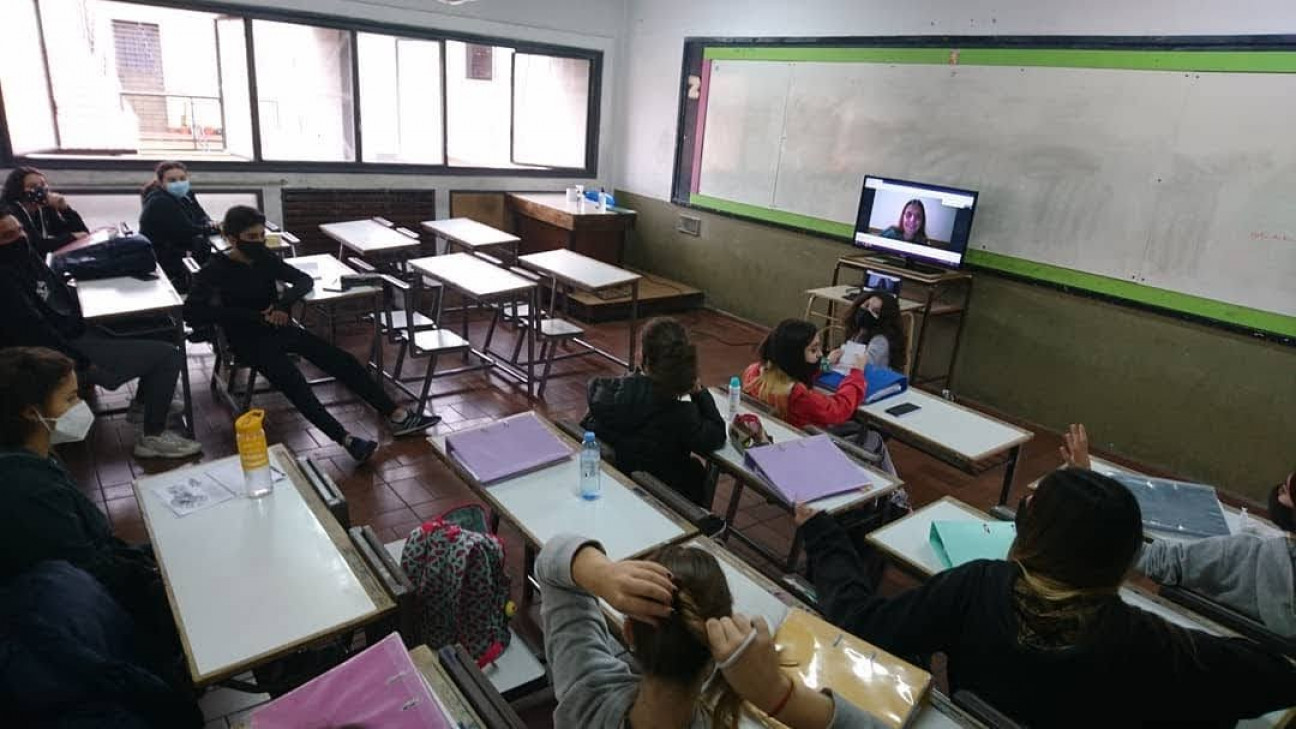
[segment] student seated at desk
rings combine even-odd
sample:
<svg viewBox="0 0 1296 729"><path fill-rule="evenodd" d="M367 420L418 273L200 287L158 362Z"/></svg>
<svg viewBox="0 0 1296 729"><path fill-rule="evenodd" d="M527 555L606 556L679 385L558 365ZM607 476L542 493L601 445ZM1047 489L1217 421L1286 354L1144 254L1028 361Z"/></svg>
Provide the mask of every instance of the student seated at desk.
<svg viewBox="0 0 1296 729"><path fill-rule="evenodd" d="M589 412L580 424L616 449L616 467L624 472L647 471L703 508L711 508L705 497L705 467L690 454L710 452L723 446L727 437L727 426L710 393L698 380L696 348L688 339L686 330L675 320L661 317L645 326L642 342L642 371L624 377L592 379L588 391ZM687 393L690 402L680 400Z"/></svg>
<svg viewBox="0 0 1296 729"><path fill-rule="evenodd" d="M336 379L383 415L395 436L418 433L440 421L439 416L429 416L398 406L352 355L297 326L288 314L292 306L312 291L312 277L266 251L264 214L248 206L233 206L225 215L222 231L231 248L227 253L214 255L195 277L184 308L186 321L195 327L219 325L236 356L265 376L312 424L345 449L358 462L366 462L377 449L377 442L349 434L316 398L311 385L288 356L297 353ZM281 295L276 284L289 284Z"/></svg>
<svg viewBox="0 0 1296 729"><path fill-rule="evenodd" d="M862 579L864 568L851 540L831 516L799 505L796 518L803 532L822 611L830 621L896 655L909 658L945 652L951 691L969 690L1011 718L1031 726L1119 726L1174 721L1231 726L1237 720L1296 705L1296 666L1243 639L1222 638L1180 628L1122 602L1118 591L1142 544L1141 514L1135 497L1115 480L1088 470L1066 469L1048 474L1017 511L1017 534L1006 561L977 560L937 574L920 587L887 599Z"/></svg>
<svg viewBox="0 0 1296 729"><path fill-rule="evenodd" d="M1296 637L1296 535L1292 534L1291 489L1296 476L1295 471L1274 489L1270 504L1270 518L1287 532L1283 535L1266 537L1257 534L1243 533L1187 541L1159 540L1144 545L1136 563L1137 569L1159 584L1175 585L1197 592L1264 625L1273 632L1288 637ZM1089 468L1090 462L1087 433L1083 425L1072 424L1064 438L1063 457L1071 468Z"/></svg>
<svg viewBox="0 0 1296 729"><path fill-rule="evenodd" d="M138 377L136 395L127 415L128 421L140 426L133 452L137 458L185 458L201 452L202 445L166 428L168 415L181 413L183 406L173 400L184 359L177 346L160 340L114 337L84 322L77 298L61 277L54 273L30 244L26 232L15 217L0 209L0 312L0 346L40 346L55 349L72 359L86 382L113 390Z"/></svg>
<svg viewBox="0 0 1296 729"><path fill-rule="evenodd" d="M19 167L10 172L0 193L0 206L9 207L21 223L34 250L43 256L79 239L89 235L88 228L78 213L69 206L65 197L51 190L45 177L40 171L32 167Z"/></svg>
<svg viewBox="0 0 1296 729"><path fill-rule="evenodd" d="M147 652L158 664L170 664L170 658L181 659L180 645L157 565L147 546L131 546L113 536L107 518L83 493L51 451L51 445L84 440L95 417L86 403L79 398L73 360L57 352L40 348L16 347L0 350L0 484L0 581L7 581L48 560L64 560L94 576L135 621Z"/></svg>
<svg viewBox="0 0 1296 729"><path fill-rule="evenodd" d="M767 626L759 618L754 622L732 612L732 597L717 559L705 550L678 546L665 547L650 561L609 561L597 543L571 534L551 538L537 557L536 574L542 590L542 624L557 706L553 724L559 729L619 729L630 727L665 729L734 729L744 699L794 729L879 729L885 725L836 695L815 693L781 672ZM622 656L624 650L609 632L599 604L600 598L628 617L623 624L623 636L642 676ZM705 683L716 665L722 669L710 684ZM743 650L748 632L757 633Z"/></svg>
<svg viewBox="0 0 1296 729"><path fill-rule="evenodd" d="M189 277L183 261L186 256L191 256L200 264L205 263L211 252L208 237L219 232L219 228L211 220L190 188L190 182L186 166L177 160L158 163L155 169L155 177L142 190L143 207L140 218L140 233L152 242L159 263L170 280L181 293L187 291Z"/></svg>
<svg viewBox="0 0 1296 729"><path fill-rule="evenodd" d="M904 372L907 362L908 345L903 327L898 300L892 293L863 292L852 304L846 313L843 321L848 340L866 346L867 362L849 363L860 368L866 364Z"/></svg>
<svg viewBox="0 0 1296 729"><path fill-rule="evenodd" d="M853 417L866 395L867 384L860 369L852 367L832 394L816 390L815 381L821 371L821 362L825 361L821 338L814 324L805 320L788 319L781 322L764 340L759 349L760 361L748 366L741 377L743 393L773 407L780 418L797 428L816 426L853 439L862 447L880 458L879 467L891 474L897 473L880 434L856 424ZM839 347L827 355L826 362L835 365L841 359L842 351Z"/></svg>

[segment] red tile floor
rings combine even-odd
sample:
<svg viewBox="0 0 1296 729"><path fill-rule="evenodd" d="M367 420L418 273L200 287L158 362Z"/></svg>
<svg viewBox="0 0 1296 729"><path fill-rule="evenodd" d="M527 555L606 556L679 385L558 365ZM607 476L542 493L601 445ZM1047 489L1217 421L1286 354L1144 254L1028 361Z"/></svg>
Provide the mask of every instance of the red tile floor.
<svg viewBox="0 0 1296 729"><path fill-rule="evenodd" d="M327 469L347 497L353 525L369 524L385 542L406 537L412 528L456 505L474 501L472 493L435 456L423 437L411 436L393 442L377 414L336 385L319 386L316 394L349 429L378 439L382 446L371 462L360 467L277 394L258 395L254 405L268 409L267 434L270 443L285 443L298 455L310 457ZM133 430L120 416L99 420L87 442L59 447L60 454L85 493L106 511L117 535L130 542L146 541L147 535L131 486L136 477L199 461L235 454L232 414L209 390L214 355L206 345L193 345L188 356L195 415L195 436L205 445L201 458L186 462L138 461L132 457ZM592 377L623 372L602 358L586 357L557 363L543 402L529 403L524 389L498 376L471 372L434 381L432 407L444 419L435 432L458 431L533 407L552 418L580 419L585 410L586 383ZM722 386L752 360L764 330L715 312L700 310L678 316L697 344L704 383ZM981 509L993 505L1001 485L1001 468L972 477L893 440L889 448L916 507L949 493ZM793 532L790 516L777 507L762 502L747 490L735 526L780 553L788 551ZM1058 465L1058 435L1039 431L1024 449L1016 480L1013 504L1026 484ZM626 324L616 322L587 327L588 340L625 356L627 343ZM359 323L339 326L339 342L357 354L367 351L369 330ZM529 725L547 726L552 705L542 702L525 712ZM100 406L123 405L128 391L98 394ZM521 555L517 535L506 526L502 528L512 558ZM910 582L897 572L889 571L884 591L899 589ZM723 478L717 492L717 510L727 503L729 483ZM770 567L735 543L732 548L763 570ZM497 334L499 351L508 351L510 329ZM474 341L479 341L486 322L473 321ZM520 557L515 565L515 586L520 584Z"/></svg>

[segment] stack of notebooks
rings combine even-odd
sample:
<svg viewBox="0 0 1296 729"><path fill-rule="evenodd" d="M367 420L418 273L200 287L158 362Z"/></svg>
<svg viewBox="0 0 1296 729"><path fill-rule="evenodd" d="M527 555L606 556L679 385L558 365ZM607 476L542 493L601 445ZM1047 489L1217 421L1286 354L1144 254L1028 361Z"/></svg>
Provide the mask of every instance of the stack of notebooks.
<svg viewBox="0 0 1296 729"><path fill-rule="evenodd" d="M488 484L536 470L570 458L574 450L533 413L527 412L478 428L450 435L446 439L446 452L482 485Z"/></svg>
<svg viewBox="0 0 1296 729"><path fill-rule="evenodd" d="M1116 473L1111 476L1134 494L1139 504L1144 526L1147 530L1190 537L1204 537L1228 535L1230 531L1215 489L1210 486L1131 474Z"/></svg>
<svg viewBox="0 0 1296 729"><path fill-rule="evenodd" d="M250 718L251 729L300 729L304 727L382 727L386 729L441 729L457 727L412 661L399 635L393 632L381 641L300 687L254 710Z"/></svg>
<svg viewBox="0 0 1296 729"><path fill-rule="evenodd" d="M827 435L817 435L784 442L749 448L744 456L747 464L773 486L777 496L790 505L799 502L809 502L853 490L866 490L873 484L866 471L843 453Z"/></svg>
<svg viewBox="0 0 1296 729"><path fill-rule="evenodd" d="M867 711L888 726L898 729L910 725L920 712L919 708L931 686L932 677L930 673L901 660L801 609L792 609L774 637L780 650L780 664L792 677L814 690L828 688ZM767 727L780 727L784 725L768 717L761 717Z"/></svg>
<svg viewBox="0 0 1296 729"><path fill-rule="evenodd" d="M954 521L932 521L929 535L929 543L945 568L956 567L976 559L1005 560L1016 535L1015 523L1006 521L958 520Z"/></svg>

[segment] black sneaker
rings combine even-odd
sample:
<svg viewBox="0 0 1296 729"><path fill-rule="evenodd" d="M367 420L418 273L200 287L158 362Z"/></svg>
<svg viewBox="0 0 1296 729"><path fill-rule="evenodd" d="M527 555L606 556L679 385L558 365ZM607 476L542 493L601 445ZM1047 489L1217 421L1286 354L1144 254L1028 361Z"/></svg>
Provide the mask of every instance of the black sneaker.
<svg viewBox="0 0 1296 729"><path fill-rule="evenodd" d="M358 463L364 463L368 461L376 451L378 446L377 442L357 437L352 436L348 445L344 446L350 456Z"/></svg>
<svg viewBox="0 0 1296 729"><path fill-rule="evenodd" d="M423 431L435 425L441 421L441 417L436 415L426 415L420 412L408 411L407 417L400 421L388 421L394 436L398 437Z"/></svg>

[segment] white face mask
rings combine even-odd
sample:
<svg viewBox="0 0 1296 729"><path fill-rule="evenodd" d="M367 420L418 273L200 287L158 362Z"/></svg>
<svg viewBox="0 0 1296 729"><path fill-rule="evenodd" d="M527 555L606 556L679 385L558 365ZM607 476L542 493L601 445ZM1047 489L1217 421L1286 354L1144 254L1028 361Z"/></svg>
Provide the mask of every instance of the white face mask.
<svg viewBox="0 0 1296 729"><path fill-rule="evenodd" d="M83 441L93 424L95 417L87 402L83 400L70 408L56 419L41 417L42 424L51 432L51 444L58 444Z"/></svg>

